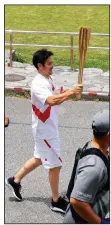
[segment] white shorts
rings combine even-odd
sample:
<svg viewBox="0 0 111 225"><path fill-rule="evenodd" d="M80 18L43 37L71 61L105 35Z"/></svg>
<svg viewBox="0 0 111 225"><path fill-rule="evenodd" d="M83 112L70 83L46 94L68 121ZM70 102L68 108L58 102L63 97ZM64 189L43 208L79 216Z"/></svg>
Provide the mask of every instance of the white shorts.
<svg viewBox="0 0 111 225"><path fill-rule="evenodd" d="M60 151L60 142L59 138L57 138L55 139L45 140L41 139L37 139L35 143L34 157L37 158L41 159L43 166L47 169L53 168L57 167L62 166L62 161Z"/></svg>

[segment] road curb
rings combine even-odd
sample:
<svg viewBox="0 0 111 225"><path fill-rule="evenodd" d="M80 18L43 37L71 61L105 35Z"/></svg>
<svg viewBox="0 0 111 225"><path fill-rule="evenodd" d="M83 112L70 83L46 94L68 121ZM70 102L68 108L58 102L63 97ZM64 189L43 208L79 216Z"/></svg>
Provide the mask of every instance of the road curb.
<svg viewBox="0 0 111 225"><path fill-rule="evenodd" d="M110 93L104 92L83 92L80 100L85 100L83 99L88 100L95 100L97 99L102 101L103 100L109 101L110 99ZM30 88L25 87L21 88L23 87L5 87L5 93L13 94L18 93L18 94L27 93L30 95Z"/></svg>

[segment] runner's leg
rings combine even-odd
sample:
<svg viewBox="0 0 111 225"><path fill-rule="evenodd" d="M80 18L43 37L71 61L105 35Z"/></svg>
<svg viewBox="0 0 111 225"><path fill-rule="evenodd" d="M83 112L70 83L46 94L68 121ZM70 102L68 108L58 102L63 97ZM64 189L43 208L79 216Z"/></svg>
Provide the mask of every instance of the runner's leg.
<svg viewBox="0 0 111 225"><path fill-rule="evenodd" d="M49 169L49 182L51 187L52 195L52 199L55 201L57 201L59 197L59 178L61 167L60 165L60 167L56 167L56 168Z"/></svg>
<svg viewBox="0 0 111 225"><path fill-rule="evenodd" d="M39 166L42 165L41 159L37 158L34 158L34 157L30 159L24 164L23 168L21 168L19 172L14 176L14 181L15 183L19 183L23 178L24 177L29 173Z"/></svg>

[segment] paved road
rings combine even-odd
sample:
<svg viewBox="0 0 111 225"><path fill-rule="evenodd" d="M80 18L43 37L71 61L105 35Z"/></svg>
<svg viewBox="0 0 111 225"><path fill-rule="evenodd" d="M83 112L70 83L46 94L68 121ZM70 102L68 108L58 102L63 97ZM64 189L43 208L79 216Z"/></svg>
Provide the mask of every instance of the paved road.
<svg viewBox="0 0 111 225"><path fill-rule="evenodd" d="M37 169L28 175L22 182L23 188L22 187L23 201L21 202L17 202L12 195L8 187L5 187L5 223L62 223L63 219L63 215L52 212L49 207L50 205L50 188L48 182L48 171L41 167ZM81 101L75 102L69 101L62 104L59 108L59 127L61 142L61 147L63 151L63 168L61 172L60 183L60 191L62 195L65 193L68 183L70 175L73 162L74 155L77 148L81 146L92 137L91 128L91 121L93 116L98 110L109 107L109 102L99 102ZM10 123L9 127L5 128L5 177L13 176L23 165L26 160L33 156L33 152L34 144L32 136L31 125L31 107L30 100L14 98L7 97L5 102L6 108L5 107L6 114L10 119Z"/></svg>

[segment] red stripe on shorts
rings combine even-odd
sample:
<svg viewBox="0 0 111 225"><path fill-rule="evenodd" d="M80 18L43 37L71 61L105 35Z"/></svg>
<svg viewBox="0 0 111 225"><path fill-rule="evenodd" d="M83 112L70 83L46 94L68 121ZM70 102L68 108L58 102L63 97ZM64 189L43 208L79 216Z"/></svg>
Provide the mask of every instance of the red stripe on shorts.
<svg viewBox="0 0 111 225"><path fill-rule="evenodd" d="M59 156L59 159L62 163L62 160Z"/></svg>
<svg viewBox="0 0 111 225"><path fill-rule="evenodd" d="M51 148L50 144L45 140L44 141L47 145L50 149Z"/></svg>
<svg viewBox="0 0 111 225"><path fill-rule="evenodd" d="M44 141L49 148L51 149L61 162L62 162L62 161L61 157L58 157L58 156L55 152L47 141L48 140L44 140Z"/></svg>

